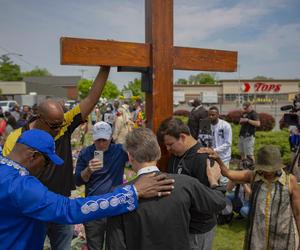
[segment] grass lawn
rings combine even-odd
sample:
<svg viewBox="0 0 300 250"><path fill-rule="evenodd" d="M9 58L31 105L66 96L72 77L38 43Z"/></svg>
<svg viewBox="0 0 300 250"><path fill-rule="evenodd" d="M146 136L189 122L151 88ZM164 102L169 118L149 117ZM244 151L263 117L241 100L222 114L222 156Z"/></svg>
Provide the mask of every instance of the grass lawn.
<svg viewBox="0 0 300 250"><path fill-rule="evenodd" d="M213 246L213 250L238 250L243 249L244 238L245 234L246 225L246 221L245 219L241 220L234 218L230 224L217 226L216 235L214 239Z"/></svg>

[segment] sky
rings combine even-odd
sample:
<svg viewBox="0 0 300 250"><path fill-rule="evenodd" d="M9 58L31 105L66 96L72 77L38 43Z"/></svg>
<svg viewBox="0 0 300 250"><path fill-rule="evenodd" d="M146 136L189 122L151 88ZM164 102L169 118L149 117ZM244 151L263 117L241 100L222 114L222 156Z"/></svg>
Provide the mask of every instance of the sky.
<svg viewBox="0 0 300 250"><path fill-rule="evenodd" d="M250 79L256 76L261 75L278 79L300 79L300 0L295 0L174 0L174 46L180 46L238 51L238 71L231 73L217 73L217 79ZM45 68L53 75L79 75L92 80L98 72L98 67L74 66L60 65L60 52L59 39L63 36L98 39L112 39L118 41L139 42L143 43L145 39L145 25L144 0L50 0L0 0L0 55L8 54L15 63L20 65L22 71L29 71L36 67ZM113 67L109 79L121 87L135 78L141 78L139 73L118 73ZM195 71L174 71L174 81L200 73Z"/></svg>

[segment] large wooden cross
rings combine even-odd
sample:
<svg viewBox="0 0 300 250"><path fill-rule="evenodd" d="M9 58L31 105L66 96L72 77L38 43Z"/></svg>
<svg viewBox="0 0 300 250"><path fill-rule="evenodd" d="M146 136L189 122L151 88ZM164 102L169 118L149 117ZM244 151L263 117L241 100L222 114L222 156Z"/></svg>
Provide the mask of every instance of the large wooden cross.
<svg viewBox="0 0 300 250"><path fill-rule="evenodd" d="M173 70L192 70L207 71L234 72L237 68L237 52L229 51L194 48L182 47L173 46L173 0L145 0L145 21L146 31L145 37L146 43L139 43L86 39L61 37L61 64L95 66L103 65L118 66L121 71L127 70L134 71L143 72L142 85L144 85L146 93L146 115L148 126L154 131L156 131L161 121L173 114ZM163 152L162 162L161 166L166 166L166 156Z"/></svg>

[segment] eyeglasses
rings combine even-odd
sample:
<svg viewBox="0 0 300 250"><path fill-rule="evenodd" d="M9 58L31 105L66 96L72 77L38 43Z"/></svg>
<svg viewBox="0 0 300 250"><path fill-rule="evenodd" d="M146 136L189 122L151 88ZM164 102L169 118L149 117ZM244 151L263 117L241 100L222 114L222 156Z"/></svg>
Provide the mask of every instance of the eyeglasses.
<svg viewBox="0 0 300 250"><path fill-rule="evenodd" d="M66 126L66 124L65 120L61 123L52 124L50 123L45 119L41 116L39 118L45 123L46 123L49 128L54 130L64 128L62 127Z"/></svg>

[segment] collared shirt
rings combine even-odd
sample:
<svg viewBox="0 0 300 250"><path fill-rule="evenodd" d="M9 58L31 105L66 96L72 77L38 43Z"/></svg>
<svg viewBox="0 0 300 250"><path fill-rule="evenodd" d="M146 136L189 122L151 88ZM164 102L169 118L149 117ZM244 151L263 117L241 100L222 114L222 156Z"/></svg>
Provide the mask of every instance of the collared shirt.
<svg viewBox="0 0 300 250"><path fill-rule="evenodd" d="M0 156L0 233L0 250L5 249L20 250L31 249L42 250L45 236L45 222L51 222L61 224L76 224L91 220L101 219L108 216L112 216L131 211L137 208L137 196L133 185L128 185L115 189L114 192L103 195L77 199L71 199L54 193L50 191L34 176L30 176L28 170L19 164L7 158Z"/></svg>
<svg viewBox="0 0 300 250"><path fill-rule="evenodd" d="M157 166L149 166L145 167L141 169L137 172L137 176L139 176L143 174L145 174L153 172L158 172L160 171Z"/></svg>
<svg viewBox="0 0 300 250"><path fill-rule="evenodd" d="M278 181L280 183L284 186L286 185L286 176L287 176L285 172L282 169L280 170L281 174L277 176L276 176L272 182L273 183L274 183ZM264 178L264 176L257 173L256 172L254 182L262 181L267 184L271 182L269 181L268 180Z"/></svg>
<svg viewBox="0 0 300 250"><path fill-rule="evenodd" d="M224 163L227 164L230 162L231 158L231 154L232 136L232 132L231 125L227 122L221 119L219 119L218 123L214 125L211 125L212 137L212 145L213 149L217 152Z"/></svg>

